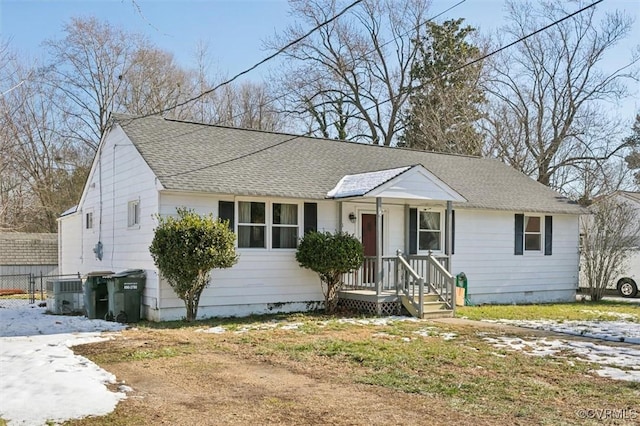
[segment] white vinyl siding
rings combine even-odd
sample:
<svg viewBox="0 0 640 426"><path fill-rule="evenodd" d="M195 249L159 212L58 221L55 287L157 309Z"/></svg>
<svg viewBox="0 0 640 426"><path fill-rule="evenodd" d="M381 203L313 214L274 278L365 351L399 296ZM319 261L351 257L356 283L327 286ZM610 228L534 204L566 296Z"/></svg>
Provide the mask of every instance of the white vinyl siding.
<svg viewBox="0 0 640 426"><path fill-rule="evenodd" d="M513 220L514 212L505 212L481 210L465 210L458 207L456 211L455 240L455 253L452 258L453 274L464 272L468 278L469 293L472 303L531 303L575 300L575 292L578 280L578 248L579 238L578 215L554 215L553 256L513 256ZM541 229L544 230L544 221L541 217ZM544 234L540 239L544 245Z"/></svg>
<svg viewBox="0 0 640 426"><path fill-rule="evenodd" d="M146 283L142 298L143 316L152 308L157 307L158 289L158 275L149 251L156 224L153 215L158 212L158 185L156 177L122 130L116 126L109 132L96 155L78 210L83 213L77 216L81 235L68 230L75 221L61 217L61 225L63 232L61 245L63 249L62 262L64 274L79 272L83 274L94 271L109 271L118 272L127 269L143 269L146 273ZM137 212L138 225L134 228L129 227L130 208L129 201L138 201ZM93 211L93 229L86 230L83 222L84 212ZM97 260L93 249L100 240L103 246L103 260ZM68 240L80 238L80 241Z"/></svg>
<svg viewBox="0 0 640 426"><path fill-rule="evenodd" d="M235 207L236 230L240 223L239 202L264 203L267 216L266 221L267 249L238 248L237 252L239 256L238 263L231 268L213 270L211 274L211 285L205 289L201 296L198 317L203 318L212 316L241 315L291 310L304 310L321 302L323 298L320 281L316 273L300 267L295 259L295 249L271 249L274 222L278 222L273 213L274 205L296 205L298 238L301 234L304 200L268 198L256 198L195 194L163 192L160 195L160 212L162 216L175 214L176 207L184 206L192 209L201 215L211 213L218 218L219 201L234 201ZM184 304L166 282L161 282L159 306L161 311L154 312L156 320L166 320L179 319L184 316ZM337 203L333 201L311 200L318 205L318 230L334 232L337 218Z"/></svg>

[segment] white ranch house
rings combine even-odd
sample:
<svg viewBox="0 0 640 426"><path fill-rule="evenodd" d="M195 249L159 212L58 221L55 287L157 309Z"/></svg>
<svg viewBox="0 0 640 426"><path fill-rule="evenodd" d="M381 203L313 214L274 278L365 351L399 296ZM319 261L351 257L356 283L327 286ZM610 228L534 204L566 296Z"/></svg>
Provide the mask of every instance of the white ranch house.
<svg viewBox="0 0 640 426"><path fill-rule="evenodd" d="M401 300L410 312L423 316L429 302L447 314L453 307L453 276L464 271L468 279L468 295L472 304L575 301L579 260L579 215L585 211L566 198L496 160L456 155L448 155L171 120L162 118L113 115L110 128L100 144L78 207L59 218L61 273L144 269L147 276L142 316L155 321L183 318L184 304L159 276L148 251L156 224L155 214L170 215L183 206L229 220L237 236L239 262L232 268L212 272L213 285L203 292L197 317L245 315L255 313L297 311L321 306L323 299L318 276L300 267L295 260L296 243L306 230L347 231L363 241L367 258L361 269L345 277L346 289L339 295L345 304L382 313L398 312Z"/></svg>

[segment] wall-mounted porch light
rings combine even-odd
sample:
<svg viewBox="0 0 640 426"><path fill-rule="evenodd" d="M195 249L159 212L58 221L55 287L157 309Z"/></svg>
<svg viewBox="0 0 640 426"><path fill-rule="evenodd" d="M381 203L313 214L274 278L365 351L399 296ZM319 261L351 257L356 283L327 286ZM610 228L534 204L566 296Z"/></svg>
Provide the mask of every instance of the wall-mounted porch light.
<svg viewBox="0 0 640 426"><path fill-rule="evenodd" d="M356 222L356 218L357 218L355 214L356 213L351 212L348 217L350 221L350 222L354 223Z"/></svg>

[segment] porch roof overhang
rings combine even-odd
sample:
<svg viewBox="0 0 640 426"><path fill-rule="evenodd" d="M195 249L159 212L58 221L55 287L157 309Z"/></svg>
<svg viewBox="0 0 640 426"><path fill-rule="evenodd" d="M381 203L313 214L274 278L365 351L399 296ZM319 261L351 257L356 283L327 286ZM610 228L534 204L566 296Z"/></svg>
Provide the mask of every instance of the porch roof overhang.
<svg viewBox="0 0 640 426"><path fill-rule="evenodd" d="M327 198L332 199L367 198L384 198L421 200L467 202L464 197L421 165L409 166L344 176L332 190L327 193Z"/></svg>

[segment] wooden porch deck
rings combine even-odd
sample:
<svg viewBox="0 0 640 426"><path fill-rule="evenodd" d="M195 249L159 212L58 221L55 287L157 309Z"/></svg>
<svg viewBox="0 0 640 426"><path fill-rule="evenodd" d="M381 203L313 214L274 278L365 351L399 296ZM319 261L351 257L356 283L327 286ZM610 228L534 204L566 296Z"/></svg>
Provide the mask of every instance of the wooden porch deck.
<svg viewBox="0 0 640 426"><path fill-rule="evenodd" d="M378 271L376 257L366 257L362 267L358 270L344 276L344 287L338 294L339 304L349 309L375 315L400 315L404 309L411 315L423 318L449 317L453 316L455 307L454 292L454 279L442 264L448 265L448 258L436 258L432 256L403 256L399 251L397 256L384 256ZM371 282L374 276L378 277L378 282Z"/></svg>

